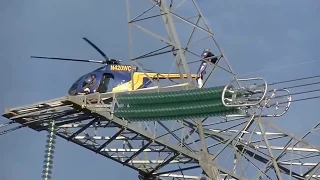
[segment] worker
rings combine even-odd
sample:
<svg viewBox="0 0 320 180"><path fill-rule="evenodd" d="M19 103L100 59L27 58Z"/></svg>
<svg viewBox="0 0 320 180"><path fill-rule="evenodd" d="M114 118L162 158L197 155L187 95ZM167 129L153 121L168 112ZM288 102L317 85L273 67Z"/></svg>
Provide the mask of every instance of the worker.
<svg viewBox="0 0 320 180"><path fill-rule="evenodd" d="M87 83L83 88L85 93L88 94L91 92L92 94L92 92L96 92L97 87L95 87L99 84L96 79L96 75L94 74L92 74L90 78L85 82Z"/></svg>
<svg viewBox="0 0 320 180"><path fill-rule="evenodd" d="M213 63L214 64L216 64L218 60L217 56L216 58L215 56L210 50L210 49L205 48L201 55L201 58L204 59L206 60L201 60L203 61L202 62L198 71L198 75L197 80L199 89L200 88L202 88L203 84L203 77L206 72L206 70L205 72L208 62L206 61L209 61Z"/></svg>

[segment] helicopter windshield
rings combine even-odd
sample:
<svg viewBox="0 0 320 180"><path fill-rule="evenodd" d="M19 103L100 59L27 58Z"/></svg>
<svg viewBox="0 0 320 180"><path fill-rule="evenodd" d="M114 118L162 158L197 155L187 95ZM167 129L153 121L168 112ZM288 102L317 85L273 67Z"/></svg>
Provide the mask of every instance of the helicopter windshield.
<svg viewBox="0 0 320 180"><path fill-rule="evenodd" d="M82 78L81 76L78 80L77 78L77 82L76 80L75 83L70 87L69 92L68 90L69 95L76 95L77 93L77 87L79 82Z"/></svg>
<svg viewBox="0 0 320 180"><path fill-rule="evenodd" d="M94 82L96 79L96 75L94 74L90 75L88 75L88 76L84 78L82 85L82 88L84 88L90 85L91 84L96 83Z"/></svg>
<svg viewBox="0 0 320 180"><path fill-rule="evenodd" d="M89 88L91 92L97 91L95 92L104 93L109 91L107 90L112 90L113 86L113 76L110 74L103 74L101 78L96 76L96 74L89 74L91 75L86 75L81 77L73 84L69 90L69 95L77 95L80 91L82 94L83 90L84 90Z"/></svg>

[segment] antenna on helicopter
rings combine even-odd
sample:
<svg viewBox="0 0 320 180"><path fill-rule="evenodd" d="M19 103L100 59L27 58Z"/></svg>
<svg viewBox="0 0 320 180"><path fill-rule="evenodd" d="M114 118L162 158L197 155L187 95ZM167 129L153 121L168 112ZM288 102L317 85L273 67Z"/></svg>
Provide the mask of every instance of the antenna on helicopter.
<svg viewBox="0 0 320 180"><path fill-rule="evenodd" d="M31 58L35 58L48 59L61 60L68 61L85 62L95 63L104 64L119 64L121 60L111 59L109 59L103 51L102 51L94 44L89 40L87 38L83 37L82 39L86 41L88 43L96 50L102 55L105 60L86 60L80 59L62 58L54 57L36 56L31 56Z"/></svg>

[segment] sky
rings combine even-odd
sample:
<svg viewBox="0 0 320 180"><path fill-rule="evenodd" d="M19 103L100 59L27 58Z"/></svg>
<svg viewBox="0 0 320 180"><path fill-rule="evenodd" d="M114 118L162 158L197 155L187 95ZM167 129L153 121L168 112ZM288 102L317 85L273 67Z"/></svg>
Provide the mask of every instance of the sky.
<svg viewBox="0 0 320 180"><path fill-rule="evenodd" d="M64 96L71 85L78 77L98 67L99 65L67 62L60 62L30 59L31 55L100 59L100 55L80 38L87 37L99 46L111 57L116 57L123 60L129 59L128 42L128 30L126 20L125 0L109 1L62 0L48 1L35 0L23 1L12 0L10 1L0 1L0 71L4 86L0 87L0 111L3 112L5 108L15 107ZM263 77L269 82L291 79L319 74L320 60L319 48L320 14L320 0L284 0L280 1L234 0L225 1L211 0L198 0L199 5L218 41L228 58L235 73L245 77ZM36 132L29 129L22 129L0 137L0 180L17 180L22 179L29 180L40 179L44 157L45 132ZM58 139L54 162L53 179L73 179L84 180L93 178L98 179L137 179L137 173L123 166L66 141ZM288 114L275 122L288 131L301 135L318 122L316 116L318 100L295 103ZM158 68L167 69L171 68L164 66Z"/></svg>

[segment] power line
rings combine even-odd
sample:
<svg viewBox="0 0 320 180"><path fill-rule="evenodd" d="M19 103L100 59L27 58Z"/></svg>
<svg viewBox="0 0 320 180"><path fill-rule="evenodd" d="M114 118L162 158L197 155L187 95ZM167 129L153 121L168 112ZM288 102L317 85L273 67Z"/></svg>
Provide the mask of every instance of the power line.
<svg viewBox="0 0 320 180"><path fill-rule="evenodd" d="M301 87L313 85L318 84L320 84L320 80L319 82L317 82L305 84L292 86L284 88L285 89L291 89Z"/></svg>
<svg viewBox="0 0 320 180"><path fill-rule="evenodd" d="M289 80L277 82L268 84L268 86L272 86L272 85L285 83L290 82L294 82L296 81L310 79L320 77L320 75L316 75L318 76L312 76L308 77L300 78ZM320 81L317 81L317 82L302 84L290 86L278 89L279 90L288 89L292 89L302 87L309 86L313 85L320 84ZM273 90L268 90L268 92L272 92L274 90L272 89ZM257 87L262 87L265 85L260 85ZM293 95L292 93L291 95Z"/></svg>
<svg viewBox="0 0 320 180"><path fill-rule="evenodd" d="M287 68L291 66L296 66L311 63L320 62L320 60L316 60L314 61L309 61L301 63L294 64L283 66L276 66L278 67L264 69L257 71L245 73L237 73L237 76L241 76L245 75L252 74L259 72L264 72L272 70L279 69ZM278 84L287 82L291 82L291 80L286 81L277 82L274 84ZM230 78L218 78L219 82L221 80L225 80ZM293 81L302 80L305 78L301 78L297 79L293 79L295 80ZM187 64L189 64L194 63L202 60L196 60L198 61L194 61ZM316 76L313 77L313 75L311 78L320 77L320 75ZM305 79L309 79L310 77L306 77ZM270 84L271 85L274 83Z"/></svg>
<svg viewBox="0 0 320 180"><path fill-rule="evenodd" d="M304 98L288 101L288 102L282 102L277 104L285 104L289 102L297 102L302 101L316 99L320 98L320 96L316 96L312 97Z"/></svg>
<svg viewBox="0 0 320 180"><path fill-rule="evenodd" d="M320 62L320 60L316 60L312 61L308 61L300 63L290 64L291 65L280 66L269 68L264 69L252 72L237 74L240 75L245 75L252 74L260 72L265 72L273 70L285 69L290 67L297 66L301 66L301 65L313 63Z"/></svg>
<svg viewBox="0 0 320 180"><path fill-rule="evenodd" d="M320 84L320 80L319 82L310 83L297 85L293 86L291 86L279 89L278 90L290 89L294 89L295 88L309 86L313 85ZM272 92L275 90L272 89L270 90L266 91L268 92ZM262 84L261 87L263 86ZM293 95L292 93L291 95Z"/></svg>
<svg viewBox="0 0 320 180"><path fill-rule="evenodd" d="M274 103L270 105L270 107L281 104L285 104L294 102L298 102L303 101L316 99L320 98L320 96L312 96L314 97L310 97L295 99L290 101L280 102ZM316 92L320 91L320 89L315 89L313 90L303 91L294 93L290 93L291 96L303 94L307 94L309 93ZM279 95L281 96L277 96L271 99L276 99L284 97L286 97L289 95Z"/></svg>
<svg viewBox="0 0 320 180"><path fill-rule="evenodd" d="M316 90L311 90L305 91L294 93L290 93L291 96L297 95L310 93L320 91L320 89L314 89ZM277 96L272 99L278 98L285 97L289 95L280 95L282 96Z"/></svg>
<svg viewBox="0 0 320 180"><path fill-rule="evenodd" d="M312 76L299 78L288 80L276 82L268 84L269 85L283 84L284 83L293 82L303 80L316 78L320 77L320 75L314 75L316 76Z"/></svg>

